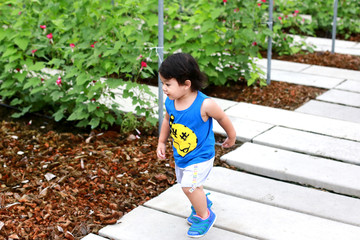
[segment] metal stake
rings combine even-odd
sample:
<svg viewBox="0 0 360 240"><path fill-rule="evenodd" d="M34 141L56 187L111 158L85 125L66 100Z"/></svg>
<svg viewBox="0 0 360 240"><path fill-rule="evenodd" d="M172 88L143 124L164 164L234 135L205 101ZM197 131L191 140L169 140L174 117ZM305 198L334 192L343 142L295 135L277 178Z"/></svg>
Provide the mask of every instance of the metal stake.
<svg viewBox="0 0 360 240"><path fill-rule="evenodd" d="M267 61L267 84L268 86L271 82L271 68L272 50L272 38L270 35L268 38ZM272 32L273 30L273 0L270 0L269 3L269 20L268 22L269 28Z"/></svg>
<svg viewBox="0 0 360 240"><path fill-rule="evenodd" d="M334 0L334 10L333 17L332 36L332 48L331 52L334 53L335 49L336 32L337 18L338 1L339 0Z"/></svg>
<svg viewBox="0 0 360 240"><path fill-rule="evenodd" d="M159 69L162 62L159 60L163 59L163 55L164 37L164 33L163 20L164 16L163 9L163 0L158 0L158 48L157 50L159 59L158 64ZM160 76L158 76L158 113L159 131L159 135L160 133L164 115L163 112L163 98L162 83L160 79Z"/></svg>

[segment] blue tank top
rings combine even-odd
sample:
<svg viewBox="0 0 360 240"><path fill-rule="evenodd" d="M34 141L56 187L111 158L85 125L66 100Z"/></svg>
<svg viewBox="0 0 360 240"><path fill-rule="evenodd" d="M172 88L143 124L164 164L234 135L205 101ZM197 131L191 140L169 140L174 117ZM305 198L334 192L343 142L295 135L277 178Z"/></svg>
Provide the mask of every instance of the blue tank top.
<svg viewBox="0 0 360 240"><path fill-rule="evenodd" d="M174 100L166 99L165 104L166 110L170 117L169 123L170 127L170 135L173 141L173 149L175 162L179 167L184 168L191 165L209 160L215 156L215 140L213 130L213 119L209 118L205 123L201 116L201 108L203 101L209 97L199 91L198 92L197 97L189 108L179 111L175 109L175 104Z"/></svg>

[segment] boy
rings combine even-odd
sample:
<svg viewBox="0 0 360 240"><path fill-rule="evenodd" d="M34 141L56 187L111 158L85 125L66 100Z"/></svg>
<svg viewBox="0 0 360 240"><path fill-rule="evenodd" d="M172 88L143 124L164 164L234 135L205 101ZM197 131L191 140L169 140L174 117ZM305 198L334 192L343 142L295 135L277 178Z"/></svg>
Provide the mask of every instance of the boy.
<svg viewBox="0 0 360 240"><path fill-rule="evenodd" d="M213 125L212 119L217 120L227 134L227 138L222 145L224 147L230 147L234 145L236 140L236 132L230 120L224 112L215 102L200 91L203 87L206 81L206 77L200 70L196 61L190 54L178 53L168 57L161 65L159 69L160 78L163 84L163 90L167 97L165 103L166 111L159 138L157 150L157 156L161 159L165 159L165 148L168 137L171 136L173 141L173 151L175 162L175 169L177 180L181 185L182 189L192 204L192 214L186 219L191 226L188 231L188 237L200 237L205 235L213 225L216 219L216 215L211 209L212 202L207 197L204 192L202 185L208 176L212 168L215 154L215 141L214 134L212 129Z"/></svg>

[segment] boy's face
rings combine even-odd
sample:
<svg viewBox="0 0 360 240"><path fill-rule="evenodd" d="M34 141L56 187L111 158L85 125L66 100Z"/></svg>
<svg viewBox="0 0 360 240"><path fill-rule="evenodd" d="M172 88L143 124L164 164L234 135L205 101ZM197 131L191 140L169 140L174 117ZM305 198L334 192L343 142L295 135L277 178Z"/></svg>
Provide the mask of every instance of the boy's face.
<svg viewBox="0 0 360 240"><path fill-rule="evenodd" d="M162 89L167 96L172 100L182 97L188 88L188 86L186 85L179 85L178 81L174 78L169 79L165 79L159 74L162 85L163 83Z"/></svg>

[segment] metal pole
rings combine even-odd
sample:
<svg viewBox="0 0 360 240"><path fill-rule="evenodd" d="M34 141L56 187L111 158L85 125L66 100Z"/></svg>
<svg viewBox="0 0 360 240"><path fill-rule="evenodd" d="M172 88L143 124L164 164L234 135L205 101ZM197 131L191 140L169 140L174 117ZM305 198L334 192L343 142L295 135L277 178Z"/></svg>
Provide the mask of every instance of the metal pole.
<svg viewBox="0 0 360 240"><path fill-rule="evenodd" d="M158 52L157 50L159 59L158 64L159 69L162 62L161 61L163 58L164 35L164 31L163 22L164 17L163 8L164 10L163 4L164 0L158 0ZM160 76L158 76L158 109L159 135L160 133L164 115L163 110L163 98L162 83L160 79Z"/></svg>
<svg viewBox="0 0 360 240"><path fill-rule="evenodd" d="M114 0L111 1L111 2L114 7Z"/></svg>
<svg viewBox="0 0 360 240"><path fill-rule="evenodd" d="M335 49L336 30L337 20L337 14L338 4L338 0L334 0L334 4L333 17L332 36L332 48L331 52L334 53Z"/></svg>
<svg viewBox="0 0 360 240"><path fill-rule="evenodd" d="M268 42L267 59L267 84L268 86L271 82L271 68L272 50L272 38L270 35L268 38ZM269 28L272 32L273 30L273 0L270 0L269 3L269 20L268 22Z"/></svg>

